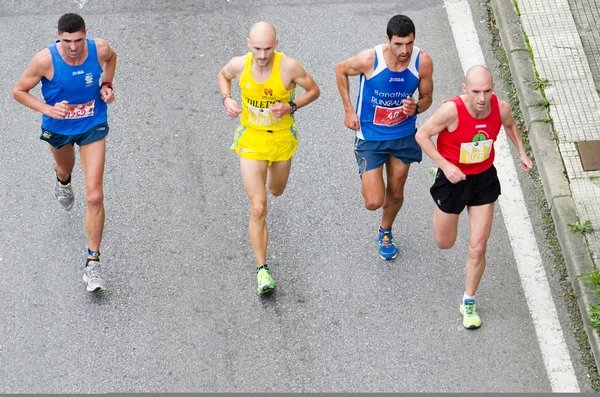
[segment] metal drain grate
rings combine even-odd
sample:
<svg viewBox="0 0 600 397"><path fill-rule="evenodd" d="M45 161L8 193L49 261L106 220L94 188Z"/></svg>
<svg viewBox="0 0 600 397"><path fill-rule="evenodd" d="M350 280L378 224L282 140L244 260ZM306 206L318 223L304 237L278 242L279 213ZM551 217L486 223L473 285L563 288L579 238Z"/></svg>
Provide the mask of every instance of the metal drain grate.
<svg viewBox="0 0 600 397"><path fill-rule="evenodd" d="M588 141L576 142L576 144L581 160L584 171L593 171L600 170L600 140L596 140L594 141Z"/></svg>

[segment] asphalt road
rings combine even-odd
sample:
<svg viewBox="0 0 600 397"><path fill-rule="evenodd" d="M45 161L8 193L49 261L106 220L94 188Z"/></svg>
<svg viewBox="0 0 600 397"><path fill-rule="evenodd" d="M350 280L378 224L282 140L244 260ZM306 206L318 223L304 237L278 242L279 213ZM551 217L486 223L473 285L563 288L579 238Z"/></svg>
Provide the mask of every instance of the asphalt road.
<svg viewBox="0 0 600 397"><path fill-rule="evenodd" d="M0 130L3 134L0 181L0 393L151 392L341 392L394 391L417 392L547 392L551 390L499 206L488 250L488 265L478 296L478 309L485 324L473 333L462 328L458 305L463 292L468 230L465 216L455 249L442 252L435 245L431 228L433 205L429 195L428 159L412 168L407 185L405 204L393 229L401 256L389 264L378 258L375 239L380 213L364 210L352 147L353 134L343 126L343 110L335 83L334 64L383 41L388 18L400 11L412 17L417 27L416 44L431 54L434 62L434 106L459 93L463 74L442 1L293 1L223 0L215 1L13 0L0 3L0 31L5 42L0 48ZM55 201L51 154L39 137L40 116L12 100L10 92L32 56L55 38L56 22L64 12L80 12L86 20L90 36L106 38L119 54L114 86L118 100L111 106L105 185L106 223L102 261L109 289L99 296L86 292L81 278L86 246L82 173L79 162L73 177L77 200L72 213L65 213ZM252 23L266 19L278 27L280 50L301 61L321 87L321 98L296 114L301 140L285 195L270 199L268 260L279 288L271 298L256 296L252 251L247 237L248 203L241 182L237 156L228 150L238 121L227 118L219 99L216 74L231 57L246 53L245 39ZM540 234L538 238L565 335L582 390L588 387L558 282ZM495 65L485 24L486 12L479 2L471 3L488 64ZM540 230L539 210L528 179L521 178L536 232ZM351 80L354 98L358 79Z"/></svg>

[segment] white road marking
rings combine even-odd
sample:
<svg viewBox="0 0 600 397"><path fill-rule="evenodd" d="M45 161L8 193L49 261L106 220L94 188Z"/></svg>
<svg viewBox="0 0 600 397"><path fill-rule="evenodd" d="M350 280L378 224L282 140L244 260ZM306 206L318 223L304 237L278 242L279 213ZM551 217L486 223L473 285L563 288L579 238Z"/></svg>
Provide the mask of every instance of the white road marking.
<svg viewBox="0 0 600 397"><path fill-rule="evenodd" d="M495 162L502 187L502 193L499 202L517 265L526 298L535 328L542 355L553 392L580 392L579 386L564 338L545 272L525 204L516 169L511 156L508 138L503 129L495 145L496 155ZM471 66L478 64L486 65L474 24L470 7L466 0L445 0L445 6L452 29L463 70L466 72Z"/></svg>
<svg viewBox="0 0 600 397"><path fill-rule="evenodd" d="M81 8L85 7L83 6L89 1L87 0L74 0L74 4L75 3Z"/></svg>

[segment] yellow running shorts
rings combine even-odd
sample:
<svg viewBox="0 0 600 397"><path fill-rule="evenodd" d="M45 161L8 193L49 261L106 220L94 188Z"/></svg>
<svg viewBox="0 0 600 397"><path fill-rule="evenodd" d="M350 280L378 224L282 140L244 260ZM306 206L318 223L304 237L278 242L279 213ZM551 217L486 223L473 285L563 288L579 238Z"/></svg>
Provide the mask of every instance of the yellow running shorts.
<svg viewBox="0 0 600 397"><path fill-rule="evenodd" d="M292 157L298 146L297 130L294 126L287 130L274 130L273 132L261 131L250 128L241 125L235 132L234 141L230 149L235 151L241 157L252 160L258 160L267 161L270 166L273 162L286 161Z"/></svg>

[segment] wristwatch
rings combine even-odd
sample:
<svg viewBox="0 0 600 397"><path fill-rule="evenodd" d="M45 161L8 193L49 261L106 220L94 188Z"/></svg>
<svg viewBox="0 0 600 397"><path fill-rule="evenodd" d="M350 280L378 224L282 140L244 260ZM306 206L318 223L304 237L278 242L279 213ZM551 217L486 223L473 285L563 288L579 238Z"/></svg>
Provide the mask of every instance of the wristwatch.
<svg viewBox="0 0 600 397"><path fill-rule="evenodd" d="M420 112L420 108L418 104L416 104L416 108L415 115L419 114Z"/></svg>
<svg viewBox="0 0 600 397"><path fill-rule="evenodd" d="M288 103L290 106L290 115L295 113L297 109L297 105L292 101L288 102Z"/></svg>

